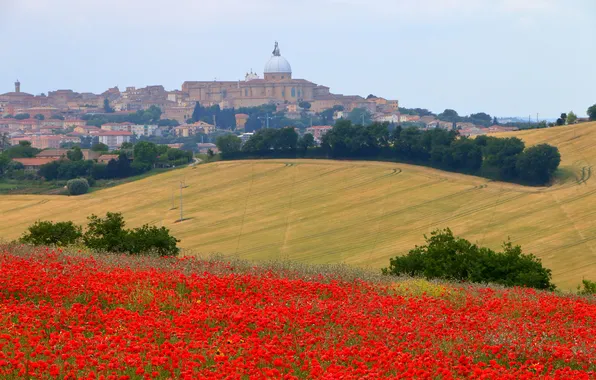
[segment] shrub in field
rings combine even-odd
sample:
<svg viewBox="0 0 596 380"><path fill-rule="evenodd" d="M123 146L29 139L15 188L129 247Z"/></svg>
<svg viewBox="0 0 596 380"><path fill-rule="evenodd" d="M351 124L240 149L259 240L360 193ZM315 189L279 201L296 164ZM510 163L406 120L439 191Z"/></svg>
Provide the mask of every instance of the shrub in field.
<svg viewBox="0 0 596 380"><path fill-rule="evenodd" d="M455 237L450 229L432 231L431 237L426 237L426 245L417 247L404 256L390 259L390 267L382 270L384 274L399 275L422 276L428 279L437 278L451 279L479 283L494 283L506 286L520 286L551 290L555 290L555 285L551 283L551 271L543 267L539 259L531 254L523 254L520 246L513 246L510 242L504 243L502 252L496 252L490 249L475 245L464 239Z"/></svg>
<svg viewBox="0 0 596 380"><path fill-rule="evenodd" d="M89 248L102 251L133 254L145 254L156 253L161 256L171 256L179 254L179 249L175 246L178 241L175 237L171 236L168 229L164 227L159 228L147 225L131 230L125 229L125 222L122 214L107 212L105 219L94 215L90 215L87 230L83 236L84 244Z"/></svg>
<svg viewBox="0 0 596 380"><path fill-rule="evenodd" d="M71 221L54 223L50 221L37 221L28 228L28 232L23 235L20 239L21 242L34 245L47 245L66 246L76 243L82 236L81 227L76 225Z"/></svg>
<svg viewBox="0 0 596 380"><path fill-rule="evenodd" d="M83 236L84 245L95 250L113 252L126 252L126 243L128 231L124 229L125 223L122 214L107 212L105 219L92 214L89 218L87 230Z"/></svg>
<svg viewBox="0 0 596 380"><path fill-rule="evenodd" d="M596 295L596 282L584 279L583 281L582 279L582 284L583 288L578 287L578 293L584 295Z"/></svg>
<svg viewBox="0 0 596 380"><path fill-rule="evenodd" d="M176 245L179 240L169 234L169 230L164 227L159 228L155 226L144 225L141 227L128 232L126 239L127 241L127 251L131 254L154 253L158 254L160 256L174 256L178 254L179 250Z"/></svg>
<svg viewBox="0 0 596 380"><path fill-rule="evenodd" d="M89 184L87 180L83 178L76 178L78 179L73 179L68 181L67 183L67 187L70 195L81 195L87 193L89 189Z"/></svg>

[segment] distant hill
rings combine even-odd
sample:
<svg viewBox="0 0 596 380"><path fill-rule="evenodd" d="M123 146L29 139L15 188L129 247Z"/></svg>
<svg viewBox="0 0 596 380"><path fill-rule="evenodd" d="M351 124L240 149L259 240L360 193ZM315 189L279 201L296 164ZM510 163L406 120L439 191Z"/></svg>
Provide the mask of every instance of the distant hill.
<svg viewBox="0 0 596 380"><path fill-rule="evenodd" d="M167 226L181 241L181 246L190 249L187 253L207 255L214 252L250 259L286 258L312 263L344 263L375 268L387 266L390 257L405 253L415 245L423 243L423 235L436 228L449 226L459 236L497 249L506 237L542 258L544 265L553 269L554 281L561 287L575 287L583 277L596 279L596 178L592 177L592 165L596 160L596 122L579 125L502 134L522 138L530 145L545 142L559 147L563 160L554 186L546 188L532 188L410 165L389 163L315 160L280 160L219 162L171 172L78 197L20 195L0 196L0 238L15 239L37 219L70 220L83 224L88 214L119 210L134 227L146 223ZM172 195L177 205L180 180L185 182L183 207L185 222L176 223L181 210L172 208Z"/></svg>

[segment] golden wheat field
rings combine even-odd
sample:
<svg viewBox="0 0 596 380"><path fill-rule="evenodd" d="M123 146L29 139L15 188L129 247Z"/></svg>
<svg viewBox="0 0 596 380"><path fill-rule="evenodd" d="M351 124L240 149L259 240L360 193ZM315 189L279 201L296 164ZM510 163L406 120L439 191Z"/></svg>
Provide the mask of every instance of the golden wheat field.
<svg viewBox="0 0 596 380"><path fill-rule="evenodd" d="M546 266L552 269L555 282L562 288L574 288L583 277L596 279L596 179L592 179L592 163L596 158L596 123L506 134L522 138L530 145L544 142L559 146L563 159L556 183L550 188L531 188L404 164L354 161L284 160L217 162L174 171L78 197L23 195L0 196L0 237L6 240L17 239L34 220L71 220L83 224L90 213L103 214L107 211L122 212L130 227L148 223L170 228L187 254L207 255L217 253L248 259L288 259L313 263L343 263L374 268L386 267L390 257L406 253L414 245L423 243L423 236L436 228L449 227L457 234L483 245L497 248L508 238L541 258ZM176 223L180 216L179 199L181 180L187 186L182 190L184 221Z"/></svg>

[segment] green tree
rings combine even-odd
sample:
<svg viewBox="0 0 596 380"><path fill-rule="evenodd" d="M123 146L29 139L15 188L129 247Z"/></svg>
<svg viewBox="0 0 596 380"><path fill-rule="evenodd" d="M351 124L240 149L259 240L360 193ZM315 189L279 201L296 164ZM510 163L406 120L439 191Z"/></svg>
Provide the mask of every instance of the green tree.
<svg viewBox="0 0 596 380"><path fill-rule="evenodd" d="M59 173L59 169L61 165L61 161L52 161L41 166L38 171L38 175L48 181L50 181L58 179Z"/></svg>
<svg viewBox="0 0 596 380"><path fill-rule="evenodd" d="M295 128L287 127L279 130L278 131L277 137L273 145L274 149L279 150L291 151L295 150L297 145L298 139L298 135L294 129Z"/></svg>
<svg viewBox="0 0 596 380"><path fill-rule="evenodd" d="M298 103L298 105L299 107L305 110L310 110L312 104L306 101L302 101Z"/></svg>
<svg viewBox="0 0 596 380"><path fill-rule="evenodd" d="M591 121L596 121L596 104L595 104L588 108L587 113Z"/></svg>
<svg viewBox="0 0 596 380"><path fill-rule="evenodd" d="M13 158L31 158L38 154L40 150L32 147L30 141L19 141L19 145L12 146L5 151L8 157L12 159Z"/></svg>
<svg viewBox="0 0 596 380"><path fill-rule="evenodd" d="M575 124L577 121L577 115L572 111L570 111L567 115L567 123L570 124Z"/></svg>
<svg viewBox="0 0 596 380"><path fill-rule="evenodd" d="M440 278L445 279L478 283L494 283L506 286L519 286L530 287L539 289L554 290L555 286L551 281L552 276L550 270L543 267L540 260L531 254L523 254L519 246L513 246L510 242L504 243L502 252L496 252L490 249L477 246L462 238L455 237L449 229L432 231L430 238L425 236L426 244L410 250L407 255L390 259L390 267L383 269L383 274L398 275L422 276L428 279Z"/></svg>
<svg viewBox="0 0 596 380"><path fill-rule="evenodd" d="M87 180L83 178L77 178L75 179L69 180L67 183L67 187L70 195L76 196L77 195L81 195L87 193L89 189L89 184Z"/></svg>
<svg viewBox="0 0 596 380"><path fill-rule="evenodd" d="M134 145L134 161L136 161L150 166L150 169L155 164L157 160L158 154L157 146L153 143L145 141L141 141Z"/></svg>
<svg viewBox="0 0 596 380"><path fill-rule="evenodd" d="M196 122L202 119L201 118L203 115L204 117L204 109L200 104L199 102L196 102L195 105L192 115L191 122Z"/></svg>
<svg viewBox="0 0 596 380"><path fill-rule="evenodd" d="M241 139L235 135L230 134L223 136L219 136L216 141L217 146L222 155L228 155L234 153L239 152L241 147Z"/></svg>
<svg viewBox="0 0 596 380"><path fill-rule="evenodd" d="M81 148L77 146L74 146L72 149L67 152L67 158L72 161L79 161L83 160L83 154Z"/></svg>
<svg viewBox="0 0 596 380"><path fill-rule="evenodd" d="M314 137L311 133L305 133L298 141L298 149L303 152L305 152L310 148L314 147L315 146L315 142Z"/></svg>
<svg viewBox="0 0 596 380"><path fill-rule="evenodd" d="M145 225L139 228L131 230L125 229L125 222L122 214L107 212L105 219L94 215L90 215L87 230L83 236L83 242L89 248L100 251L109 252L135 254L157 254L161 256L169 256L178 255L179 249L175 246L178 241L175 237L171 236L168 229L164 227L159 228L154 226Z"/></svg>
<svg viewBox="0 0 596 380"><path fill-rule="evenodd" d="M493 122L493 118L489 114L482 112L478 113L472 114L468 117L472 123L486 126L490 126Z"/></svg>
<svg viewBox="0 0 596 380"><path fill-rule="evenodd" d="M80 226L75 226L72 221L54 223L50 221L38 221L28 227L28 231L19 239L23 243L35 245L51 245L63 247L76 243L82 236L82 230Z"/></svg>
<svg viewBox="0 0 596 380"><path fill-rule="evenodd" d="M457 122L461 120L460 116L458 114L455 110L450 109L446 109L436 117L442 121L453 122Z"/></svg>
<svg viewBox="0 0 596 380"><path fill-rule="evenodd" d="M578 294L583 295L596 295L596 282L585 279L583 279L582 282L582 287L584 288L580 288L580 286L578 286Z"/></svg>
<svg viewBox="0 0 596 380"><path fill-rule="evenodd" d="M14 116L15 119L20 120L28 119L30 118L30 114L28 113L22 113Z"/></svg>
<svg viewBox="0 0 596 380"><path fill-rule="evenodd" d="M109 147L105 144L99 142L94 144L93 144L90 149L93 151L98 152L107 152L109 151Z"/></svg>
<svg viewBox="0 0 596 380"><path fill-rule="evenodd" d="M372 116L369 111L363 108L355 108L349 113L348 118L353 124L357 125L361 125L365 126L371 124L372 120Z"/></svg>
<svg viewBox="0 0 596 380"><path fill-rule="evenodd" d="M65 120L64 116L56 114L55 114L51 116L50 119L61 120Z"/></svg>
<svg viewBox="0 0 596 380"><path fill-rule="evenodd" d="M110 102L109 102L108 98L104 98L103 106L105 114L106 113L113 113L114 111L114 109L110 106Z"/></svg>
<svg viewBox="0 0 596 380"><path fill-rule="evenodd" d="M176 256L179 252L179 248L175 245L180 241L171 235L169 231L166 227L159 228L155 226L143 225L142 227L133 229L134 230L128 232L127 239L127 252L134 255L145 254L156 254L160 256Z"/></svg>
<svg viewBox="0 0 596 380"><path fill-rule="evenodd" d="M34 119L40 120L44 120L45 118L45 116L41 114L36 114L34 117Z"/></svg>
<svg viewBox="0 0 596 380"><path fill-rule="evenodd" d="M126 252L127 248L127 242L128 232L125 228L125 223L122 214L107 212L106 217L102 218L92 214L88 219L87 231L83 234L83 242L87 247L97 251L112 252L116 253L121 252Z"/></svg>
<svg viewBox="0 0 596 380"><path fill-rule="evenodd" d="M3 153L0 153L0 177L4 176L4 175L8 170L9 165L11 162L11 161L7 154Z"/></svg>
<svg viewBox="0 0 596 380"><path fill-rule="evenodd" d="M10 138L8 133L0 133L0 152L2 152L10 147Z"/></svg>
<svg viewBox="0 0 596 380"><path fill-rule="evenodd" d="M544 184L549 182L552 176L557 169L561 161L561 155L556 147L546 144L540 144L529 148L519 155L517 159L517 171L520 179L534 183L540 184Z"/></svg>

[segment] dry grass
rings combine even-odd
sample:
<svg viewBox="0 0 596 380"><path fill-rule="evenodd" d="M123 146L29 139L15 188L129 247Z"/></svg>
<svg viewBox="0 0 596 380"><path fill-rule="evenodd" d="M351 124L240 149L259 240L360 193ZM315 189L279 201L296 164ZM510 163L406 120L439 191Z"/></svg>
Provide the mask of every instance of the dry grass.
<svg viewBox="0 0 596 380"><path fill-rule="evenodd" d="M275 260L322 264L342 263L374 269L386 266L390 257L405 253L415 245L423 243L423 235L436 228L450 227L456 234L496 249L507 237L542 259L546 266L553 269L555 283L564 288L574 288L584 277L596 279L596 209L592 205L596 200L596 183L591 177L591 162L596 159L596 150L590 149L596 141L596 123L506 134L523 138L529 145L545 142L558 146L564 158L555 186L548 188L530 188L404 164L314 160L283 160L220 162L167 173L75 198L31 195L0 196L0 236L6 239L15 239L35 220L71 220L83 224L90 213L102 214L108 211L122 212L131 227L147 223L166 226L179 238L187 254L208 256L211 252L242 259ZM172 193L177 197L181 179L189 186L184 189L184 221L177 223L180 209L172 209Z"/></svg>

